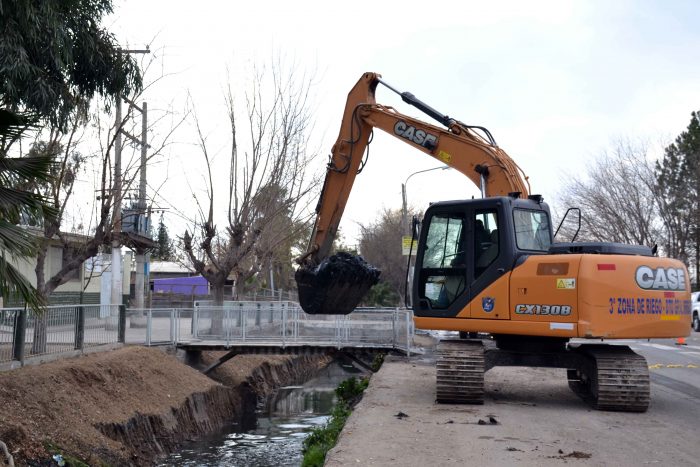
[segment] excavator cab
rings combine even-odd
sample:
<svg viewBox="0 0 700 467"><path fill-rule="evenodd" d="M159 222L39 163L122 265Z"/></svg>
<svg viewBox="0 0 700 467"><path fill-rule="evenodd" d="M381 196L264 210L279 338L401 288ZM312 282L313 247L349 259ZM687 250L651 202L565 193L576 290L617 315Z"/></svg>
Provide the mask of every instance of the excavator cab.
<svg viewBox="0 0 700 467"><path fill-rule="evenodd" d="M552 243L552 233L549 208L538 195L521 200L515 192L512 196L434 203L425 213L418 246L413 293L413 306L416 316L431 317L470 317L469 305L486 288L504 276L528 256L547 254ZM507 297L487 297L478 306L485 317L499 318L498 314L492 314L496 300L507 300Z"/></svg>

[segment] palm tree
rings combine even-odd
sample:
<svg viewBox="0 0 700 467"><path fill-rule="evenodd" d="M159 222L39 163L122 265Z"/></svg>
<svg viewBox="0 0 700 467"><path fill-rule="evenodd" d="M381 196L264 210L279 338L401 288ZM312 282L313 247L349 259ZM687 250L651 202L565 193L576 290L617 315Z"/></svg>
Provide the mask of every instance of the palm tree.
<svg viewBox="0 0 700 467"><path fill-rule="evenodd" d="M0 294L4 297L20 297L32 308L38 311L44 305L31 284L10 261L22 257L33 257L37 251L33 236L25 229L19 226L20 221L31 224L39 224L44 217L56 215L55 210L48 206L42 196L19 188L30 181L47 181L50 177L50 170L53 162L50 156L17 157L8 157L8 149L21 138L24 132L34 124L31 116L19 114L5 109L0 109Z"/></svg>

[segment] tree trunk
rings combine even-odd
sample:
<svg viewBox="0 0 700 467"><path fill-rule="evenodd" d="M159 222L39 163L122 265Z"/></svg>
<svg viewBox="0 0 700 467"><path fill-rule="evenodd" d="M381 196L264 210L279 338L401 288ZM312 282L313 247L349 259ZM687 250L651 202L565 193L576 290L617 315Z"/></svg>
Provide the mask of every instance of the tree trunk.
<svg viewBox="0 0 700 467"><path fill-rule="evenodd" d="M47 350L48 311L45 309L39 314L35 311L31 312L34 317L33 339L31 354L44 354ZM46 294L44 269L47 251L47 243L43 242L39 247L37 253L37 264L35 268L37 294L41 296L43 302L48 304L48 294Z"/></svg>
<svg viewBox="0 0 700 467"><path fill-rule="evenodd" d="M217 282L212 284L211 282L214 307L212 311L211 332L212 335L223 335L224 331L224 310L223 306L224 296L224 282Z"/></svg>
<svg viewBox="0 0 700 467"><path fill-rule="evenodd" d="M695 290L700 290L700 229L699 227L695 235Z"/></svg>

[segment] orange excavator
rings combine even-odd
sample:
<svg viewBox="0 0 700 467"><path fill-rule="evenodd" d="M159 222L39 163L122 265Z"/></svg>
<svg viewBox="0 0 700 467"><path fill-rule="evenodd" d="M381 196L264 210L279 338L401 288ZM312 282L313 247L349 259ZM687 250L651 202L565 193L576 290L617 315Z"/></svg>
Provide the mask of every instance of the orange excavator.
<svg viewBox="0 0 700 467"><path fill-rule="evenodd" d="M411 298L416 329L459 331L461 339L442 340L437 347L437 402L484 403L484 373L494 366L516 366L566 368L570 388L597 409L636 412L647 411L650 395L649 374L646 360L627 346L607 344L602 340L679 337L690 335L690 287L687 269L680 261L656 256L655 248L614 243L588 242L555 243L549 207L540 195L530 194L529 183L519 167L496 143L488 129L463 123L440 113L408 92L398 92L375 73L365 73L349 93L338 139L333 147L308 251L301 259L296 275L302 308L308 313L345 314L353 310L370 287L378 281L379 272L361 259L346 254L330 255L333 239L374 128L380 129L466 175L481 189L482 199L432 203L424 214L418 240ZM375 90L381 83L443 126L431 125L375 102ZM471 339L479 333L489 334L490 339Z"/></svg>

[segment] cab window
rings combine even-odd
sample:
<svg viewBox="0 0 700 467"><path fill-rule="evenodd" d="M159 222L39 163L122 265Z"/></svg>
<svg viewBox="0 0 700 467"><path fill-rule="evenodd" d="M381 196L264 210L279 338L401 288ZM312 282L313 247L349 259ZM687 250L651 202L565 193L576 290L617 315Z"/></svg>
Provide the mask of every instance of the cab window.
<svg viewBox="0 0 700 467"><path fill-rule="evenodd" d="M474 264L474 279L478 278L498 257L500 250L500 246L498 230L497 214L495 210L486 210L482 211L476 211L474 218L474 229L475 233L474 238L475 245Z"/></svg>
<svg viewBox="0 0 700 467"><path fill-rule="evenodd" d="M548 251L551 244L549 217L545 211L540 211L521 209L513 209L514 226L515 230L517 247L522 250Z"/></svg>
<svg viewBox="0 0 700 467"><path fill-rule="evenodd" d="M464 256L463 245L459 245L462 237L464 220L462 217L436 215L432 217L426 241L426 246L424 254L423 263L423 268L448 268L453 266L460 258Z"/></svg>
<svg viewBox="0 0 700 467"><path fill-rule="evenodd" d="M429 301L432 308L447 308L464 292L466 283L466 219L463 214L455 213L448 214L438 214L432 217L429 224L425 247L422 260L422 270L420 276L420 295Z"/></svg>

